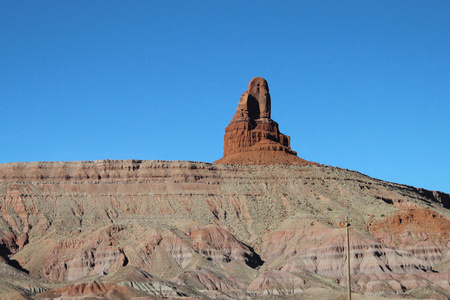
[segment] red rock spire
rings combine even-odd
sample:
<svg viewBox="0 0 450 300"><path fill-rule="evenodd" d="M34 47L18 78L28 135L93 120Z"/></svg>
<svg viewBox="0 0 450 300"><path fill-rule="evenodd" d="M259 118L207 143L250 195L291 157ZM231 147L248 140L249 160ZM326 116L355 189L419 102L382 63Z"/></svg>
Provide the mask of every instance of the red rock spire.
<svg viewBox="0 0 450 300"><path fill-rule="evenodd" d="M246 164L312 164L296 156L298 154L290 148L290 137L281 133L276 122L271 119L271 98L267 81L263 78L259 77L255 77L250 82L248 86L248 90L242 94L235 114L229 125L225 128L224 147L224 157L214 163Z"/></svg>

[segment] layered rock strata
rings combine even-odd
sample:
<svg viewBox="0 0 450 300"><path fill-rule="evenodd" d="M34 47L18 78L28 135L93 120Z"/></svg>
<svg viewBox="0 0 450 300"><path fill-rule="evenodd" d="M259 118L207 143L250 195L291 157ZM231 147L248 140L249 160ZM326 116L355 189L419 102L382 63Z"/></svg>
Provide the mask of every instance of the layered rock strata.
<svg viewBox="0 0 450 300"><path fill-rule="evenodd" d="M279 132L279 124L271 119L271 98L267 81L260 77L255 77L250 82L248 86L248 90L242 94L235 114L229 125L225 129L223 158L215 162L218 163L241 164L312 164L296 156L298 154L290 148L290 137Z"/></svg>
<svg viewBox="0 0 450 300"><path fill-rule="evenodd" d="M349 211L353 219L351 230L351 260L353 292L379 298L394 296L443 299L450 294L449 255L449 195L377 180L356 172L323 166L244 166L171 161L119 161L103 160L92 162L57 162L13 163L0 165L0 298L71 298L94 297L99 299L148 297L152 298L237 299L283 297L329 296L336 299L345 295L346 275L345 231L338 225Z"/></svg>

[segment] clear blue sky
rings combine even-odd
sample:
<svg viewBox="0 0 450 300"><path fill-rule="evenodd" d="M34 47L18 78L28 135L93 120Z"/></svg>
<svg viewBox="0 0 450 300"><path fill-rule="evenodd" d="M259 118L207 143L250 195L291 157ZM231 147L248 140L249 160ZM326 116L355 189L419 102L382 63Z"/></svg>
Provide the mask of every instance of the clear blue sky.
<svg viewBox="0 0 450 300"><path fill-rule="evenodd" d="M267 78L272 98L272 118L279 123L281 132L291 136L291 146L304 159L357 171L376 178L450 193L450 1L429 1L0 1L0 163L23 161L63 161L107 159L184 160L211 162L222 157L224 130L235 112L240 96L253 76Z"/></svg>

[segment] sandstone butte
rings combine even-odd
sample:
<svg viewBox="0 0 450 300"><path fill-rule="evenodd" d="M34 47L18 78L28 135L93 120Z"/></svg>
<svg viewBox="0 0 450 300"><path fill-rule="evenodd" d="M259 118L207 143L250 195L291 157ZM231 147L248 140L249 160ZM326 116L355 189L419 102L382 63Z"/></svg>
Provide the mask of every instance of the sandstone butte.
<svg viewBox="0 0 450 300"><path fill-rule="evenodd" d="M0 299L346 299L346 252L345 231L340 225L347 212L351 214L350 244L353 299L448 299L450 295L450 194L382 181L353 171L310 163L299 158L290 148L288 137L279 133L277 124L270 119L270 97L267 84L262 78L255 78L241 98L238 109L225 134L224 157L215 164L184 161L102 160L97 161L8 163L0 165Z"/></svg>

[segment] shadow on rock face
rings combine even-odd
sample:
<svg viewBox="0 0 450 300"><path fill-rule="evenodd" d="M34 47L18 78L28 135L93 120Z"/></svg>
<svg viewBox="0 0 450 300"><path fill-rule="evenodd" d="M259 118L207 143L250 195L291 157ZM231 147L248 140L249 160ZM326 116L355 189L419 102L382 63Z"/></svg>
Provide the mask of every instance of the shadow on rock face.
<svg viewBox="0 0 450 300"><path fill-rule="evenodd" d="M264 264L264 262L261 258L260 255L255 252L253 248L249 246L244 244L245 246L249 248L249 250L252 252L251 256L250 254L245 254L245 261L248 266L254 269L256 269L260 267Z"/></svg>
<svg viewBox="0 0 450 300"><path fill-rule="evenodd" d="M23 268L17 260L10 260L8 256L12 254L9 248L4 244L0 244L0 257L2 257L8 265L9 265L27 274L29 274L29 271Z"/></svg>

